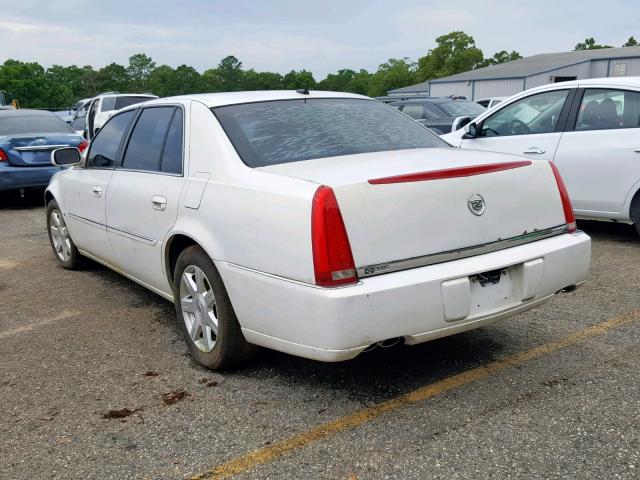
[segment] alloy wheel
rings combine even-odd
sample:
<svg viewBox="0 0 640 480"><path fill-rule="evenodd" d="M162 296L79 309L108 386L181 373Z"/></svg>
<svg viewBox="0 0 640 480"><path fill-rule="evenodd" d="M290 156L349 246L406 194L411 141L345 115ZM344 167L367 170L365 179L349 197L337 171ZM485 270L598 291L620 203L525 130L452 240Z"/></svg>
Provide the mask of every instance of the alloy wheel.
<svg viewBox="0 0 640 480"><path fill-rule="evenodd" d="M202 270L194 265L188 265L182 274L179 291L183 321L191 339L199 350L210 353L214 348L217 340L218 328L217 308L212 286L210 282Z"/></svg>

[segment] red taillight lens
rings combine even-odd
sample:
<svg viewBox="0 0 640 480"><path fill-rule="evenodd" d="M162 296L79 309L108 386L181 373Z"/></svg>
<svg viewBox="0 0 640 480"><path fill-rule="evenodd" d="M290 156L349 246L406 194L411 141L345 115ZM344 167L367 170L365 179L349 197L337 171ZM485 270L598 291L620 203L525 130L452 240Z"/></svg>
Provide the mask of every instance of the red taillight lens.
<svg viewBox="0 0 640 480"><path fill-rule="evenodd" d="M81 154L82 153L83 153L89 145L89 142L86 140L82 140L82 141L77 147Z"/></svg>
<svg viewBox="0 0 640 480"><path fill-rule="evenodd" d="M0 148L0 161L8 161L8 156L4 150Z"/></svg>
<svg viewBox="0 0 640 480"><path fill-rule="evenodd" d="M313 197L311 226L313 257L316 285L327 287L358 282L350 244L335 194L331 188L324 186L320 186Z"/></svg>
<svg viewBox="0 0 640 480"><path fill-rule="evenodd" d="M553 162L549 162L555 177L560 195L564 213L566 223L568 227L568 232L571 233L577 230L575 215L572 206L566 187L556 166Z"/></svg>

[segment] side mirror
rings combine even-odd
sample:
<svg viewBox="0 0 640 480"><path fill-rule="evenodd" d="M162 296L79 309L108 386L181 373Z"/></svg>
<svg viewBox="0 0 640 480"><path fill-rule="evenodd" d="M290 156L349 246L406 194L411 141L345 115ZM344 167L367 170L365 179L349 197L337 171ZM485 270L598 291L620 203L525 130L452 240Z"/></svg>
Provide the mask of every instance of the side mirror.
<svg viewBox="0 0 640 480"><path fill-rule="evenodd" d="M464 139L468 139L477 138L479 134L479 129L476 123L470 123L465 127L466 133L461 137Z"/></svg>
<svg viewBox="0 0 640 480"><path fill-rule="evenodd" d="M56 166L68 166L77 165L81 163L81 156L80 152L77 148L73 147L66 147L54 150L51 154L51 163Z"/></svg>
<svg viewBox="0 0 640 480"><path fill-rule="evenodd" d="M452 128L451 131L453 132L458 130L471 122L471 119L467 116L461 116L455 118L452 124Z"/></svg>

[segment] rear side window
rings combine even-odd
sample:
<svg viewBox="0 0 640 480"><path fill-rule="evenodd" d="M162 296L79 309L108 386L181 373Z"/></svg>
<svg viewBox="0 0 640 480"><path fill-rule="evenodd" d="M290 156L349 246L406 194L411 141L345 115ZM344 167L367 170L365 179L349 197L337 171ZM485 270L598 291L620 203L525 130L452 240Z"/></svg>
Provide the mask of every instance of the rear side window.
<svg viewBox="0 0 640 480"><path fill-rule="evenodd" d="M0 136L11 135L18 135L34 133L55 133L68 134L74 132L65 122L55 115L12 115L0 116Z"/></svg>
<svg viewBox="0 0 640 480"><path fill-rule="evenodd" d="M307 99L249 103L213 108L215 114L242 160L251 168L321 158L374 152L437 147L450 148L448 144L427 129L389 106L373 100L346 98Z"/></svg>
<svg viewBox="0 0 640 480"><path fill-rule="evenodd" d="M401 111L405 114L416 120L425 120L425 116L424 109L421 105L404 105Z"/></svg>
<svg viewBox="0 0 640 480"><path fill-rule="evenodd" d="M127 111L111 118L103 127L91 143L87 161L88 166L107 168L113 168L123 136L128 130L130 124L136 111Z"/></svg>
<svg viewBox="0 0 640 480"><path fill-rule="evenodd" d="M576 123L575 130L596 130L626 128L636 128L640 126L640 93L631 91L599 89L586 89L581 104Z"/></svg>
<svg viewBox="0 0 640 480"><path fill-rule="evenodd" d="M123 168L137 170L150 171L155 172L160 171L160 163L165 140L175 109L174 107L161 107L159 108L148 108L143 110L134 128L129 141L123 161Z"/></svg>
<svg viewBox="0 0 640 480"><path fill-rule="evenodd" d="M181 174L182 170L183 133L183 118L182 109L176 109L170 125L162 156L161 165L161 171L166 173Z"/></svg>

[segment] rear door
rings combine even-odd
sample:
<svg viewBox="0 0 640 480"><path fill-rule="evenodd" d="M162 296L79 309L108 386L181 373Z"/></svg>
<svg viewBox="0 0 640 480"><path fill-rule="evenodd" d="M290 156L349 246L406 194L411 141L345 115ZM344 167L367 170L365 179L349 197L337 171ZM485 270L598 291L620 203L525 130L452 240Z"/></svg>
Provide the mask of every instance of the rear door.
<svg viewBox="0 0 640 480"><path fill-rule="evenodd" d="M640 90L618 87L580 89L579 98L558 147L555 161L562 175L577 213L584 216L592 214L598 215L603 212L612 213L621 213L624 208L626 199L633 193L632 189L640 180Z"/></svg>
<svg viewBox="0 0 640 480"><path fill-rule="evenodd" d="M164 239L176 220L180 196L185 182L183 174L184 126L185 115L183 106L163 106L143 108L132 131L123 155L122 164L116 168L110 181L106 209L108 235L121 269L152 288L166 292L170 291L163 268L162 247Z"/></svg>
<svg viewBox="0 0 640 480"><path fill-rule="evenodd" d="M496 111L484 119L479 125L479 137L462 140L461 147L480 150L494 151L526 156L532 159L553 160L555 152L559 142L575 89L554 89L549 91L533 94L502 107L496 107Z"/></svg>
<svg viewBox="0 0 640 480"><path fill-rule="evenodd" d="M65 175L65 203L67 221L75 244L81 249L108 263L112 263L114 256L107 237L105 209L108 185L120 153L125 136L135 115L135 111L127 111L113 117L93 140L88 150L86 163L84 168L75 168L68 171Z"/></svg>

